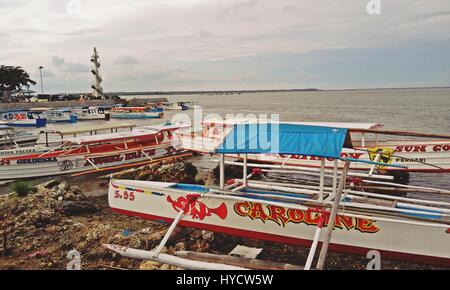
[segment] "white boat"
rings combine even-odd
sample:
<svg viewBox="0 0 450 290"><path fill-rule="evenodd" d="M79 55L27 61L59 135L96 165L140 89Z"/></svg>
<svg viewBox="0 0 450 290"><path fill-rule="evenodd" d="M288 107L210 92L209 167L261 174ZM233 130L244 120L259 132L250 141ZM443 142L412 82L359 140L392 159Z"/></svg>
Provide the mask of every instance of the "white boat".
<svg viewBox="0 0 450 290"><path fill-rule="evenodd" d="M194 101L186 101L184 102L183 102L185 106L189 109L197 109L201 108L201 107L198 102Z"/></svg>
<svg viewBox="0 0 450 290"><path fill-rule="evenodd" d="M83 107L81 108L75 108L74 107L73 112L77 117L79 121L102 120L109 120L110 116L108 112L104 108L98 107Z"/></svg>
<svg viewBox="0 0 450 290"><path fill-rule="evenodd" d="M289 124L324 126L330 126L340 128L349 128L354 146L352 149L344 149L341 154L342 157L349 157L361 160L382 161L387 164L394 163L405 165L405 168L391 168L384 166L377 166L377 170L384 171L431 172L450 172L450 136L431 134L423 134L411 132L388 131L380 130L384 125L377 123L344 123L310 122L289 122ZM232 127L236 124L255 123L256 119L242 118L225 120L212 119L203 122L201 130L186 129L178 130L176 134L184 149L205 153L210 153L223 139ZM326 168L333 168L334 159L330 158L324 159L306 155L264 154L249 154L248 159L255 161L292 166L315 167L320 167L323 159ZM380 140L380 136L388 135L423 137L419 139ZM365 163L352 163L351 170L373 170L373 165ZM343 167L343 162L339 162L339 166ZM427 136L436 138L422 138ZM232 157L239 158L236 154Z"/></svg>
<svg viewBox="0 0 450 290"><path fill-rule="evenodd" d="M46 126L47 120L39 115L30 111L18 110L11 110L0 113L1 121L5 122L8 126L21 127L35 127L37 128Z"/></svg>
<svg viewBox="0 0 450 290"><path fill-rule="evenodd" d="M47 120L47 123L76 123L77 121L77 117L75 114L74 115L70 109L53 109L51 110L46 110L42 112L36 112L41 116Z"/></svg>
<svg viewBox="0 0 450 290"><path fill-rule="evenodd" d="M350 143L346 129L295 125L280 125L278 145L275 151L279 153L305 155L339 159L345 164L340 176L336 165L331 187L325 183L326 176L322 170L317 185L298 183L281 183L253 180L253 176L260 174L260 169L247 173L247 154L263 154L270 150L259 144L254 145L252 136L243 134L242 125L236 125L223 143L217 146L215 152L221 155L220 188L186 184L144 181L111 179L107 198L111 208L118 213L154 220L173 222L168 232L156 250L149 252L151 259L157 259L173 228L178 225L251 238L311 247L307 265L311 266L319 241L323 243L317 268L322 268L328 247L332 251L365 255L371 250L378 250L382 257L450 267L450 202L402 197L352 190L346 183L348 168L353 159L339 157L344 145ZM244 156L242 179L225 180L223 154L240 154ZM125 254L129 251L124 248L121 252ZM385 166L400 166L393 164Z"/></svg>
<svg viewBox="0 0 450 290"><path fill-rule="evenodd" d="M44 153L55 148L57 148L63 145L65 140L71 138L104 134L131 131L136 126L132 124L121 124L119 125L79 126L75 129L71 128L67 129L51 130L44 130L40 131L34 143L27 146L13 146L0 150L0 157L3 158L35 153Z"/></svg>
<svg viewBox="0 0 450 290"><path fill-rule="evenodd" d="M120 107L116 108L113 108L110 112L110 114L111 118L128 119L142 119L157 118L161 118L164 116L163 112L156 111L152 111L152 109L151 108L143 107Z"/></svg>
<svg viewBox="0 0 450 290"><path fill-rule="evenodd" d="M48 148L45 152L22 153L15 156L2 156L0 150L0 180L7 180L48 176L115 169L146 164L158 158L170 156L181 152L173 148L172 139L172 134L179 126L165 126L157 129L151 128L127 132L121 132L63 139L61 146ZM42 147L28 147L20 150L41 150Z"/></svg>
<svg viewBox="0 0 450 290"><path fill-rule="evenodd" d="M178 101L180 102L165 102L161 103L164 109L167 110L187 110L190 108L184 103L186 102L182 102Z"/></svg>

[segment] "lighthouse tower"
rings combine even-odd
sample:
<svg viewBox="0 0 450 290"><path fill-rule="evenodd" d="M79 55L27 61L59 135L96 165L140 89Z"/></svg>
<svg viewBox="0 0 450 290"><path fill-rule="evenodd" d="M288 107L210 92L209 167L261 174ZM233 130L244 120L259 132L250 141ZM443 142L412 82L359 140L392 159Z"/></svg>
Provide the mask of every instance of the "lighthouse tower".
<svg viewBox="0 0 450 290"><path fill-rule="evenodd" d="M95 47L94 46L94 51L91 59L92 65L91 72L93 75L94 79L91 85L91 87L93 90L93 96L97 98L99 97L103 98L103 90L101 86L102 79L99 72L100 64L99 59L99 55Z"/></svg>

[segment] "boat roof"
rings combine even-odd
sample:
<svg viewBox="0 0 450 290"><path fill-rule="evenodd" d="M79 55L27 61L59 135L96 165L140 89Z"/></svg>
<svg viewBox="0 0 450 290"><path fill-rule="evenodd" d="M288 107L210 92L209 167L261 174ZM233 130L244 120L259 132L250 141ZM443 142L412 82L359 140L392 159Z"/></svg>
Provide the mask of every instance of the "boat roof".
<svg viewBox="0 0 450 290"><path fill-rule="evenodd" d="M257 123L255 124L236 124L225 137L222 142L216 149L216 153L225 154L289 154L315 156L326 158L340 158L341 151L345 147L352 147L349 133L347 128L328 127L293 124L273 123Z"/></svg>
<svg viewBox="0 0 450 290"><path fill-rule="evenodd" d="M157 132L167 130L176 130L185 127L191 127L187 125L182 125L164 124L158 124L160 125L142 126L137 127L133 130L138 131L152 131Z"/></svg>
<svg viewBox="0 0 450 290"><path fill-rule="evenodd" d="M363 129L373 129L371 130L382 128L384 124L378 123L356 123L336 122L290 122L288 123L302 125L321 126L330 127L343 128L347 128L352 130Z"/></svg>
<svg viewBox="0 0 450 290"><path fill-rule="evenodd" d="M65 138L62 142L67 142L73 144L81 145L85 145L94 143L111 141L122 140L151 135L155 133L151 132L145 131L128 131L126 132L122 132L102 134L98 135L82 136L71 138Z"/></svg>
<svg viewBox="0 0 450 290"><path fill-rule="evenodd" d="M39 107L35 108L30 108L31 111L45 111L52 110L52 108L48 108L44 107L41 108Z"/></svg>
<svg viewBox="0 0 450 290"><path fill-rule="evenodd" d="M112 109L116 110L144 110L147 108L145 107L117 107Z"/></svg>
<svg viewBox="0 0 450 290"><path fill-rule="evenodd" d="M25 113L30 111L27 109L13 109L11 110L3 111L0 113Z"/></svg>
<svg viewBox="0 0 450 290"><path fill-rule="evenodd" d="M284 122L278 122L281 124L294 124L298 125L319 126L327 127L346 128L351 130L364 129L378 129L383 127L383 124L379 123L370 123L334 122ZM260 123L264 123L265 121L260 119L248 117L243 117L241 118L233 118L227 119L217 118L213 118L203 121L203 124L221 124L226 125L243 124ZM273 122L269 119L267 119L267 122Z"/></svg>
<svg viewBox="0 0 450 290"><path fill-rule="evenodd" d="M76 129L72 129L50 130L43 130L39 132L42 133L52 133L64 135L74 135L82 133L92 132L106 130L117 129L128 128L132 128L137 126L133 124L129 124L125 123L127 124L111 125L89 126L79 126L78 125Z"/></svg>

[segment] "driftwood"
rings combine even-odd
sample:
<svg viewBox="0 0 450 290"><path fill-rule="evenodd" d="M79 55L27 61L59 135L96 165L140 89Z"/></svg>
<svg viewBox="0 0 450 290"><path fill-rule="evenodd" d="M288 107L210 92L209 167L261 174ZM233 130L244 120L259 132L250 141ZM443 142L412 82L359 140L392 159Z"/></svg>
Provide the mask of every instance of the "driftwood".
<svg viewBox="0 0 450 290"><path fill-rule="evenodd" d="M246 268L258 270L302 270L303 267L296 265L261 260L248 258L243 258L234 256L224 255L217 255L208 253L204 253L188 251L178 251L174 254L179 257L192 260L196 260L206 262L225 264Z"/></svg>
<svg viewBox="0 0 450 290"><path fill-rule="evenodd" d="M364 129L363 129L350 129L350 132L369 133L385 135L405 136L410 137L418 137L431 138L435 138L450 139L450 135L439 134L425 133L414 132L404 131L382 130Z"/></svg>

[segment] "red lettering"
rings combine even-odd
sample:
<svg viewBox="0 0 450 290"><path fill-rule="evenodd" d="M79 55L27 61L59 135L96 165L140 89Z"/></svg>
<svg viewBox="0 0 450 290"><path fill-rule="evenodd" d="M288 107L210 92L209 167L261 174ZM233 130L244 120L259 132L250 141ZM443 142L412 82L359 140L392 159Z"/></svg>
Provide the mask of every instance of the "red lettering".
<svg viewBox="0 0 450 290"><path fill-rule="evenodd" d="M304 211L296 209L289 209L288 212L288 216L290 220L291 221L295 223L301 223L305 217L305 215Z"/></svg>
<svg viewBox="0 0 450 290"><path fill-rule="evenodd" d="M250 211L249 216L253 219L261 219L262 221L266 221L268 217L269 216L265 213L261 204L255 203L257 204L253 204L253 209Z"/></svg>
<svg viewBox="0 0 450 290"><path fill-rule="evenodd" d="M271 205L268 206L268 207L270 214L270 219L274 221L279 224L284 226L289 220L290 219L285 216L286 212L286 209L282 207Z"/></svg>
<svg viewBox="0 0 450 290"><path fill-rule="evenodd" d="M335 221L335 227L342 229L344 225L346 229L349 230L354 228L354 221L353 217L345 216L341 216L337 215Z"/></svg>
<svg viewBox="0 0 450 290"><path fill-rule="evenodd" d="M308 209L306 212L305 223L309 225L317 225L319 222L321 217L319 213L317 211Z"/></svg>
<svg viewBox="0 0 450 290"><path fill-rule="evenodd" d="M249 202L237 202L239 203L235 203L234 208L235 212L240 215L242 216L246 216L248 215L250 211L251 205Z"/></svg>
<svg viewBox="0 0 450 290"><path fill-rule="evenodd" d="M403 150L403 146L398 146L395 148L395 152L402 152Z"/></svg>
<svg viewBox="0 0 450 290"><path fill-rule="evenodd" d="M356 229L363 233L375 233L379 231L379 228L373 223L375 222L367 219L363 219L357 218Z"/></svg>
<svg viewBox="0 0 450 290"><path fill-rule="evenodd" d="M421 145L423 146L415 146L414 151L415 152L426 152L426 145Z"/></svg>

